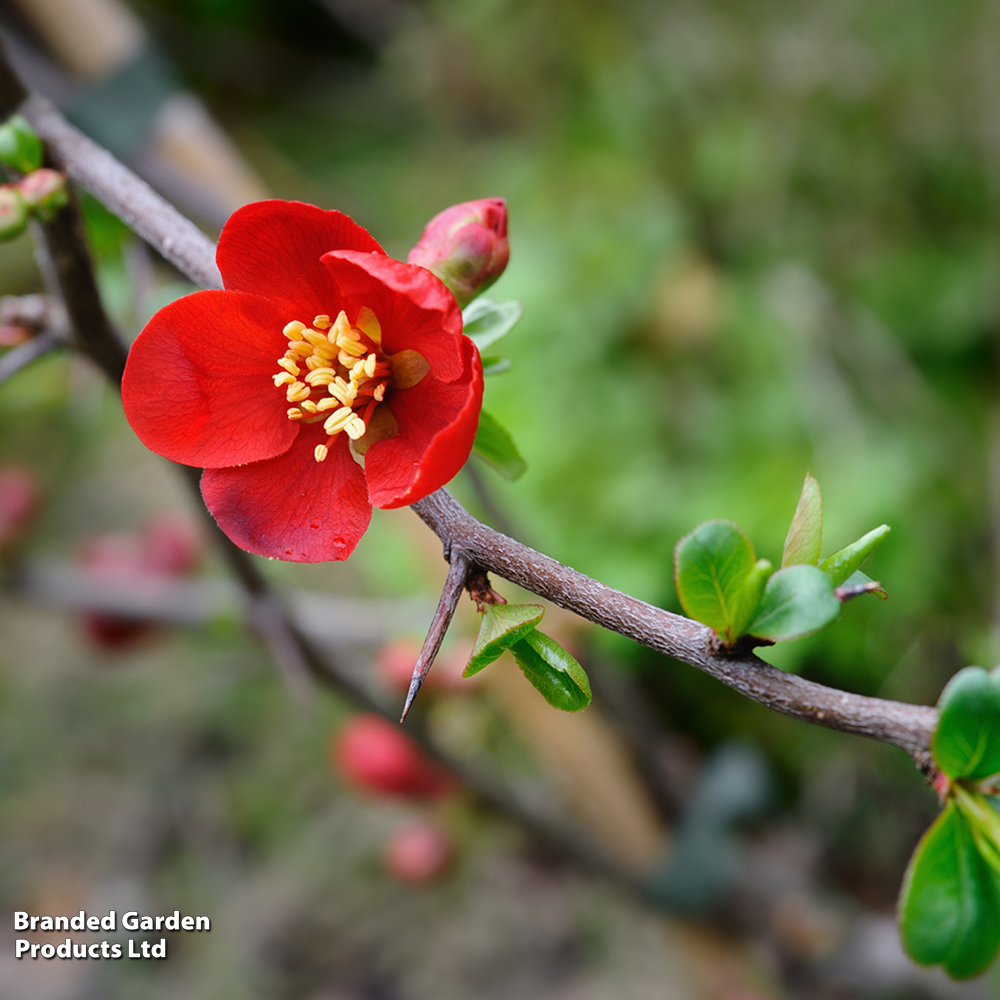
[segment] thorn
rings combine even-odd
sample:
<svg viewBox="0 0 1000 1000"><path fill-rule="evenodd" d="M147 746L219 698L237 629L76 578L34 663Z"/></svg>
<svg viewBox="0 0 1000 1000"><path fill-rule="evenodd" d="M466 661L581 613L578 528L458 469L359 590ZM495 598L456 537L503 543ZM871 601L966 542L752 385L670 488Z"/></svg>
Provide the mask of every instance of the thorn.
<svg viewBox="0 0 1000 1000"><path fill-rule="evenodd" d="M415 698L437 654L457 606L458 600L465 586L469 573L470 564L468 558L458 550L454 550L452 554L448 575L436 610L413 671L411 682L400 719L400 724L405 720Z"/></svg>

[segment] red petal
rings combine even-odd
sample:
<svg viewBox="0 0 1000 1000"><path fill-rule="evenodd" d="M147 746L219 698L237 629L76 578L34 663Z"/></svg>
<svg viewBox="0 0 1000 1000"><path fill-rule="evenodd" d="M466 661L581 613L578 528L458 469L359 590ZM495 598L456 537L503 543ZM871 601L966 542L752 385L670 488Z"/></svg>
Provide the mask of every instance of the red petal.
<svg viewBox="0 0 1000 1000"><path fill-rule="evenodd" d="M373 444L365 455L365 469L371 503L381 508L394 508L412 503L444 485L456 474L468 458L476 434L483 393L482 366L477 349L468 338L461 337L466 370L460 379L446 383L428 375L412 388L393 392L388 404L400 427L399 436Z"/></svg>
<svg viewBox="0 0 1000 1000"><path fill-rule="evenodd" d="M226 223L218 243L217 260L225 288L260 295L285 304L287 313L285 322L296 319L309 323L315 315L328 313L339 308L334 300L329 274L319 260L330 250L352 250L384 256L384 251L369 233L340 212L323 210L300 202L268 200L250 204L238 209Z"/></svg>
<svg viewBox="0 0 1000 1000"><path fill-rule="evenodd" d="M383 352L393 354L405 349L417 350L429 363L433 373L439 380L449 382L462 376L465 369L461 346L462 316L455 298L443 283L426 269L396 261L390 258L348 251L335 251L324 256L323 262L328 268L350 321L361 306L367 306L373 310L381 326Z"/></svg>
<svg viewBox="0 0 1000 1000"><path fill-rule="evenodd" d="M341 434L332 442L326 461L317 463L312 450L326 439L319 426L305 427L289 451L274 459L235 468L206 470L201 481L203 499L224 532L240 547L264 556L295 562L316 562L347 559L370 523L371 514L363 471L351 455L346 434Z"/></svg>
<svg viewBox="0 0 1000 1000"><path fill-rule="evenodd" d="M123 403L130 424L147 447L176 462L203 467L223 467L271 458L287 450L298 433L297 425L287 419L285 392L275 387L272 376L280 370L276 363L288 345L281 331L286 321L274 303L262 298L233 292L201 291L175 301L155 314L132 346L122 383Z"/></svg>

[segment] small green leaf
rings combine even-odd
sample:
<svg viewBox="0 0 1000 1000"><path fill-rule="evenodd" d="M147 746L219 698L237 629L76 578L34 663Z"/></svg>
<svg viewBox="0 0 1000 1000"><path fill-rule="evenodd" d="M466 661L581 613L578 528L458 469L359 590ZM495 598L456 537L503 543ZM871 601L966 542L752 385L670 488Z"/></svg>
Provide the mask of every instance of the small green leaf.
<svg viewBox="0 0 1000 1000"><path fill-rule="evenodd" d="M483 370L484 377L492 376L504 373L510 370L512 366L509 357L491 356L482 358Z"/></svg>
<svg viewBox="0 0 1000 1000"><path fill-rule="evenodd" d="M958 672L946 685L939 699L939 721L932 745L932 753L941 771L952 779L966 778L976 781L1000 772L1000 674L995 670L989 673L981 667L969 666Z"/></svg>
<svg viewBox="0 0 1000 1000"><path fill-rule="evenodd" d="M553 707L566 711L577 711L589 706L591 699L591 691L587 675L576 659L550 637L534 629L509 648L524 675Z"/></svg>
<svg viewBox="0 0 1000 1000"><path fill-rule="evenodd" d="M759 559L744 582L740 591L734 607L732 629L735 638L745 633L749 624L755 617L767 583L774 571L773 565L766 559Z"/></svg>
<svg viewBox="0 0 1000 1000"><path fill-rule="evenodd" d="M822 628L838 617L841 605L833 593L833 586L828 576L815 566L797 565L776 572L768 581L756 616L747 629L750 634L775 641L781 641L799 637Z"/></svg>
<svg viewBox="0 0 1000 1000"><path fill-rule="evenodd" d="M901 936L905 949L914 961L924 965L942 964L950 976L961 980L980 974L991 963L1000 947L1000 890L992 870L978 850L972 830L954 802L949 803L918 844L905 874L898 909Z"/></svg>
<svg viewBox="0 0 1000 1000"><path fill-rule="evenodd" d="M677 543L674 555L674 579L679 599L688 616L710 627L727 642L733 642L740 634L733 629L742 610L741 599L744 585L756 565L753 547L747 537L737 525L725 520L711 520L701 524Z"/></svg>
<svg viewBox="0 0 1000 1000"><path fill-rule="evenodd" d="M473 449L479 457L487 462L508 481L513 481L520 477L527 468L527 464L521 455L508 431L493 417L485 411L481 411Z"/></svg>
<svg viewBox="0 0 1000 1000"><path fill-rule="evenodd" d="M819 484L811 474L807 473L796 509L785 541L781 566L784 568L791 565L802 564L817 565L821 554L823 517L822 500Z"/></svg>
<svg viewBox="0 0 1000 1000"><path fill-rule="evenodd" d="M471 677L498 658L506 649L521 639L540 622L544 614L544 608L539 605L494 604L487 606L470 660L463 673L463 677Z"/></svg>
<svg viewBox="0 0 1000 1000"><path fill-rule="evenodd" d="M829 575L835 586L839 586L857 570L890 531L889 527L883 524L864 535L853 543L830 555L819 564L819 568Z"/></svg>
<svg viewBox="0 0 1000 1000"><path fill-rule="evenodd" d="M28 122L20 114L15 114L0 126L0 161L23 174L28 174L42 166L43 151L41 141Z"/></svg>
<svg viewBox="0 0 1000 1000"><path fill-rule="evenodd" d="M486 299L479 298L472 302L463 312L463 331L476 345L480 352L506 335L523 318L524 306L518 301L511 301L496 303Z"/></svg>
<svg viewBox="0 0 1000 1000"><path fill-rule="evenodd" d="M993 870L995 875L1000 876L1000 816L994 804L996 800L978 792L968 792L960 782L951 786L955 803L969 825L981 855Z"/></svg>

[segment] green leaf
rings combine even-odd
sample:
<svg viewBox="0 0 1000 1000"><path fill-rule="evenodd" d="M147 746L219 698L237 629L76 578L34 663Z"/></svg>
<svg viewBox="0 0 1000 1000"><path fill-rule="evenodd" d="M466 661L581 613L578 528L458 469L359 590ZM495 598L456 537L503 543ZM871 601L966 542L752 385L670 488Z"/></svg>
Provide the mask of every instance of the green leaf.
<svg viewBox="0 0 1000 1000"><path fill-rule="evenodd" d="M755 617L767 583L774 571L773 565L766 559L761 559L756 562L748 577L744 581L734 607L732 629L735 638L745 633L749 624Z"/></svg>
<svg viewBox="0 0 1000 1000"><path fill-rule="evenodd" d="M494 604L487 606L470 660L463 673L463 677L471 677L491 663L513 644L521 639L540 622L544 614L544 608L539 605Z"/></svg>
<svg viewBox="0 0 1000 1000"><path fill-rule="evenodd" d="M480 458L487 462L508 481L513 481L520 477L527 468L527 464L521 455L508 431L493 417L485 411L481 411L478 428L474 442L473 449Z"/></svg>
<svg viewBox="0 0 1000 1000"><path fill-rule="evenodd" d="M512 367L510 359L506 357L494 356L482 358L483 370L484 377L493 376L507 372Z"/></svg>
<svg viewBox="0 0 1000 1000"><path fill-rule="evenodd" d="M835 586L839 586L857 570L890 531L889 527L883 524L864 535L853 543L830 555L819 564L819 568L829 575Z"/></svg>
<svg viewBox="0 0 1000 1000"><path fill-rule="evenodd" d="M710 627L727 642L733 642L740 635L734 629L742 610L741 597L744 585L756 565L753 547L747 537L737 525L725 520L711 520L701 524L677 543L674 555L674 579L679 599L687 615Z"/></svg>
<svg viewBox="0 0 1000 1000"><path fill-rule="evenodd" d="M566 711L579 711L591 703L591 692L587 676L580 664L552 638L534 629L510 647L518 666L533 685L553 707Z"/></svg>
<svg viewBox="0 0 1000 1000"><path fill-rule="evenodd" d="M969 978L983 972L994 958L1000 946L1000 890L992 870L977 849L973 831L954 802L949 802L939 817L919 842L905 874L898 909L903 946L914 961L926 965L942 964L948 974L957 979Z"/></svg>
<svg viewBox="0 0 1000 1000"><path fill-rule="evenodd" d="M497 303L481 298L471 303L463 312L463 331L476 345L480 352L506 335L522 318L524 311L523 305L517 301Z"/></svg>
<svg viewBox="0 0 1000 1000"><path fill-rule="evenodd" d="M932 753L941 771L953 780L963 778L978 781L1000 772L1000 674L995 670L989 673L981 667L969 666L958 672L946 685L939 699L939 721L932 745Z"/></svg>
<svg viewBox="0 0 1000 1000"><path fill-rule="evenodd" d="M797 565L776 572L768 581L756 616L747 629L750 634L775 641L781 641L799 637L822 628L838 617L842 605L834 595L831 579L816 566Z"/></svg>
<svg viewBox="0 0 1000 1000"><path fill-rule="evenodd" d="M996 800L978 792L968 792L960 782L951 786L955 802L971 829L980 854L993 870L995 875L1000 877L1000 815L994 805Z"/></svg>
<svg viewBox="0 0 1000 1000"><path fill-rule="evenodd" d="M20 114L14 114L0 128L0 161L12 167L23 174L28 174L42 166L43 151L41 141L29 124Z"/></svg>
<svg viewBox="0 0 1000 1000"><path fill-rule="evenodd" d="M821 491L818 482L811 474L807 473L796 509L785 541L781 566L784 568L791 565L802 564L817 565L821 556L823 516Z"/></svg>

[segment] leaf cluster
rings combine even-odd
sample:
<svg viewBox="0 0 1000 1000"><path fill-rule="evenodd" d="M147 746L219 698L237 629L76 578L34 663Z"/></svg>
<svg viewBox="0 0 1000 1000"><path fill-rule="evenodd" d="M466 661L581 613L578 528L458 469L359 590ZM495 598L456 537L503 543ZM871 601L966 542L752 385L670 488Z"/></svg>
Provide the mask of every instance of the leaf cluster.
<svg viewBox="0 0 1000 1000"><path fill-rule="evenodd" d="M677 543L674 555L674 581L685 614L711 627L728 646L747 635L772 642L794 639L821 629L837 618L843 601L867 590L884 595L884 591L858 569L891 530L884 524L821 560L823 515L821 491L817 480L808 473L786 538L781 565L776 573L770 560L757 558L750 540L736 524L723 520L705 521Z"/></svg>
<svg viewBox="0 0 1000 1000"><path fill-rule="evenodd" d="M578 661L556 641L536 628L545 613L541 605L496 604L485 605L480 631L470 660L462 676L469 677L479 672L509 650L525 676L552 706L565 711L577 711L590 705L591 693L588 677Z"/></svg>
<svg viewBox="0 0 1000 1000"><path fill-rule="evenodd" d="M919 842L908 865L899 899L898 916L903 944L912 959L924 965L941 965L952 978L965 979L983 972L1000 951L1000 815L995 783L1000 772L1000 667L990 671L974 666L963 669L948 682L939 700L940 720L932 745L932 754L942 776L936 784L944 799L944 809Z"/></svg>

